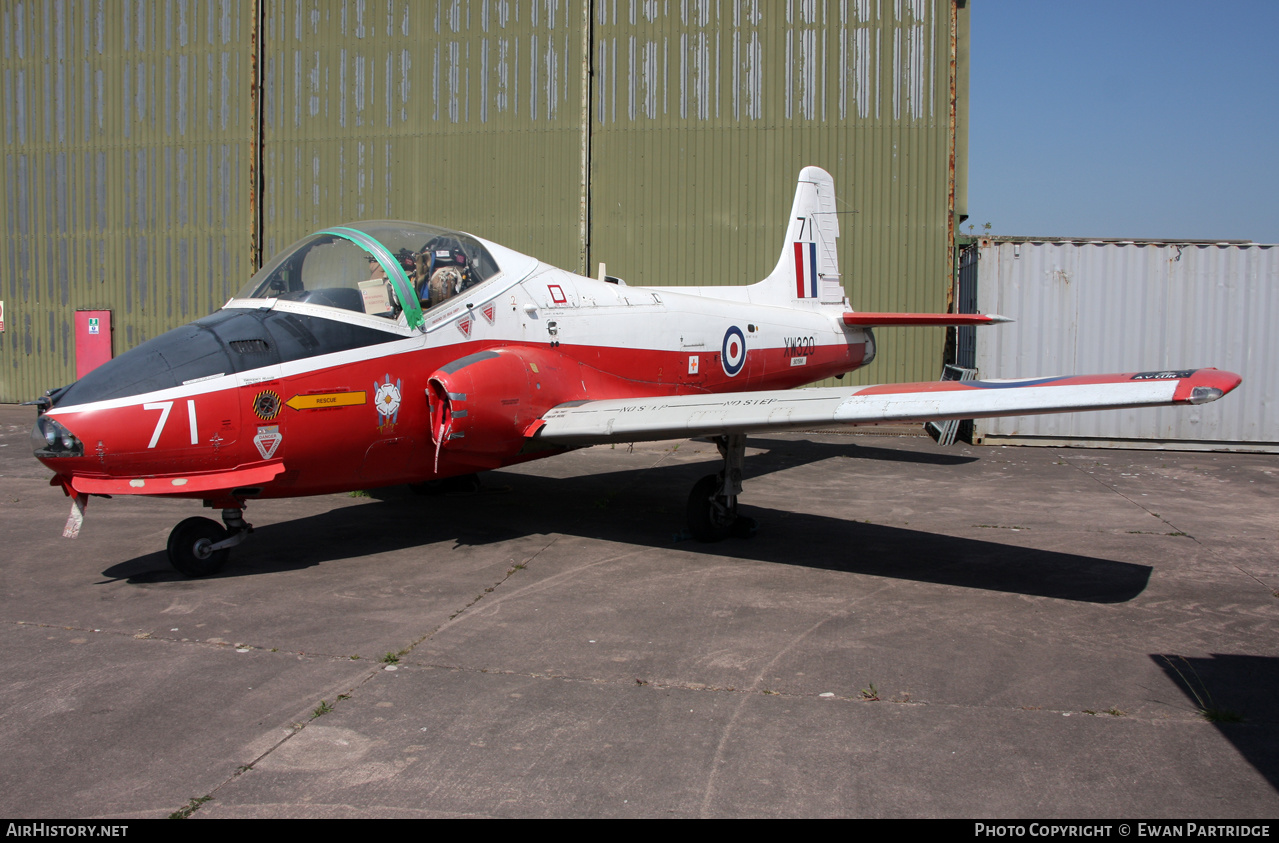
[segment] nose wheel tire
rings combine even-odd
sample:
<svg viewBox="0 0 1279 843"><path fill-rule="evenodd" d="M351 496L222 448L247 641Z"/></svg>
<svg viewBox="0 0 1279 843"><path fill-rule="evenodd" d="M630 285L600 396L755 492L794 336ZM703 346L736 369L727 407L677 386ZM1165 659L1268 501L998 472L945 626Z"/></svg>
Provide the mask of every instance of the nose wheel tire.
<svg viewBox="0 0 1279 843"><path fill-rule="evenodd" d="M221 524L208 518L192 517L180 522L170 534L167 547L169 560L176 570L188 577L204 577L217 573L225 564L229 555L229 549L211 550L211 546L228 538L229 533Z"/></svg>
<svg viewBox="0 0 1279 843"><path fill-rule="evenodd" d="M695 484L689 497L686 511L689 533L697 540L703 542L716 542L733 535L739 535L738 530L748 526L753 533L754 523L752 519L741 519L737 516L736 497L730 498L720 494L723 484L720 476L712 474L704 477ZM739 527L739 521L748 523Z"/></svg>

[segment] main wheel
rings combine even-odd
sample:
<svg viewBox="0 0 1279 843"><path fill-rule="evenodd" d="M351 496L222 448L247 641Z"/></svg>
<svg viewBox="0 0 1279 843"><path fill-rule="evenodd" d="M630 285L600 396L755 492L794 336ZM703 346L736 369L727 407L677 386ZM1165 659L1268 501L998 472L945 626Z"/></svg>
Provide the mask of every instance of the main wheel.
<svg viewBox="0 0 1279 843"><path fill-rule="evenodd" d="M193 517L180 522L170 534L167 547L169 559L174 568L188 577L200 577L212 575L221 570L229 555L229 549L213 551L210 546L228 537L228 532L221 524L208 518Z"/></svg>
<svg viewBox="0 0 1279 843"><path fill-rule="evenodd" d="M735 498L731 501L719 493L722 483L718 475L711 474L704 477L695 484L689 497L687 507L687 518L689 531L694 538L702 542L712 542L719 541L729 536L737 519Z"/></svg>

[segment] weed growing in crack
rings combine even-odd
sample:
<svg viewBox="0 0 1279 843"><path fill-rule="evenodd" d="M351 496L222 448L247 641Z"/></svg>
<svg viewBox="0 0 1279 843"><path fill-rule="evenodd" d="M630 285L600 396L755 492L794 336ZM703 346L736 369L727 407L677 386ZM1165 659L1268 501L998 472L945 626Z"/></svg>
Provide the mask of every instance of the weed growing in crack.
<svg viewBox="0 0 1279 843"><path fill-rule="evenodd" d="M189 801L187 805L169 815L169 819L185 819L189 817L205 803L212 800L212 797L207 795L202 797L194 797Z"/></svg>
<svg viewBox="0 0 1279 843"><path fill-rule="evenodd" d="M1216 723L1243 723L1243 716L1231 710L1218 706L1201 678L1187 660L1183 657L1177 657L1185 666L1189 676L1178 667L1170 657L1163 657L1163 661L1176 672L1197 703L1199 714L1207 720Z"/></svg>

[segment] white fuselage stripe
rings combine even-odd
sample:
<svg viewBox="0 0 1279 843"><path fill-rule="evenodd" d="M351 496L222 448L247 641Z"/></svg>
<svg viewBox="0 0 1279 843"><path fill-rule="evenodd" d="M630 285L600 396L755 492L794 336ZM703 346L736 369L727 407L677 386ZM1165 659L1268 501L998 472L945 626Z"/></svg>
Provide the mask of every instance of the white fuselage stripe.
<svg viewBox="0 0 1279 843"><path fill-rule="evenodd" d="M611 285L538 263L535 271L503 284L499 275L497 287L481 286L482 296L469 301L474 307L467 308L465 298L457 311L433 322L428 310L426 326L420 331L365 315L301 303L270 300L270 305L277 310L379 328L402 337L373 345L276 364L234 374L207 377L171 388L50 410L51 414L105 410L151 402L176 400L425 349L429 347L444 348L470 341L491 339L500 343L514 339L506 331L487 337L449 336L448 342L429 342L443 328L465 318L477 318L480 309L522 286L525 298L531 294L527 284L559 279L571 280L578 290L595 285L605 288L597 294L614 294L619 288L633 295L646 294L649 288ZM587 304L558 308L537 308L547 320L563 320L566 326L580 319L584 326L597 325L574 339L571 345L605 346L622 351L689 353L681 344L682 337L708 319L729 319L734 303L663 291L660 304L600 306ZM755 322L775 318L768 337L751 335L746 351L781 350L787 347L782 337L787 332L815 335L815 345L843 345L849 341L856 343L858 338L836 324L832 312L798 310L756 304ZM618 330L620 319L630 323L638 309L659 313L666 324L666 330ZM706 352L717 352L723 328L703 329ZM246 299L232 299L227 308L250 310L263 303Z"/></svg>

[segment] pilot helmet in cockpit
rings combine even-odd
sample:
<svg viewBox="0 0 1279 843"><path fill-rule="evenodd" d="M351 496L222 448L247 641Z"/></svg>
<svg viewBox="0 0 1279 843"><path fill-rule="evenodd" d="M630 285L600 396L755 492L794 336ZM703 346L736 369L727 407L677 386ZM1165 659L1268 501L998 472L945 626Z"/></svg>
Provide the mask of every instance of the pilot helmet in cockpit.
<svg viewBox="0 0 1279 843"><path fill-rule="evenodd" d="M418 285L418 293L424 307L437 305L468 288L475 282L469 259L459 243L449 238L436 238L424 247L422 255L425 266L424 278Z"/></svg>

